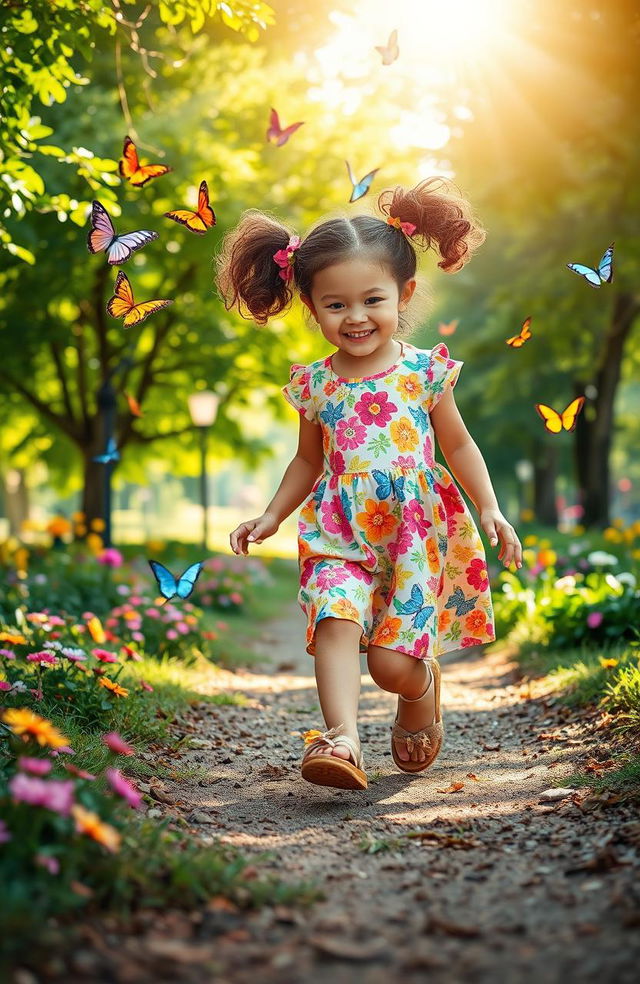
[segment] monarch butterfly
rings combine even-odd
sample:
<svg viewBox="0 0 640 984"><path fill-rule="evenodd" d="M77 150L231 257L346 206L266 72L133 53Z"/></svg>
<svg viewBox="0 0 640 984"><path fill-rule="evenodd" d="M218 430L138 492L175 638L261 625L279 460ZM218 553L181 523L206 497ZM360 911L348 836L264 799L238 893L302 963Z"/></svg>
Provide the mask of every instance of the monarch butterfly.
<svg viewBox="0 0 640 984"><path fill-rule="evenodd" d="M389 36L386 46L375 46L376 50L382 55L382 65L387 66L393 63L399 57L399 49L397 41L398 37L398 33L397 30L393 30Z"/></svg>
<svg viewBox="0 0 640 984"><path fill-rule="evenodd" d="M151 314L173 303L173 300L153 300L141 303L135 304L132 288L129 280L123 271L119 271L114 288L115 292L107 304L107 312L114 318L122 317L125 328L141 323Z"/></svg>
<svg viewBox="0 0 640 984"><path fill-rule="evenodd" d="M546 430L550 433L556 434L561 432L562 430L573 431L576 425L578 415L585 401L585 396L580 396L571 402L563 412L559 413L549 406L542 404L535 404L535 408L538 413L544 422Z"/></svg>
<svg viewBox="0 0 640 984"><path fill-rule="evenodd" d="M459 318L448 323L441 322L438 327L439 334L442 336L449 336L455 333L459 322Z"/></svg>
<svg viewBox="0 0 640 984"><path fill-rule="evenodd" d="M294 123L285 128L281 127L278 112L273 108L271 108L269 126L266 132L266 137L267 141L275 140L276 146L283 146L288 140L304 123L304 121Z"/></svg>
<svg viewBox="0 0 640 984"><path fill-rule="evenodd" d="M529 327L533 318L527 317L523 323L519 334L511 337L506 340L506 344L512 347L517 348L521 347L528 340L532 337L532 334Z"/></svg>
<svg viewBox="0 0 640 984"><path fill-rule="evenodd" d="M589 284L593 287L598 288L604 283L611 283L613 275L613 256L614 242L607 249L603 255L597 269L578 263L567 263L568 268L584 277Z"/></svg>
<svg viewBox="0 0 640 984"><path fill-rule="evenodd" d="M216 216L209 203L209 195L207 182L203 180L199 186L197 211L182 209L163 213L165 216L185 226L192 232L202 235L216 223Z"/></svg>
<svg viewBox="0 0 640 984"><path fill-rule="evenodd" d="M119 172L121 176L127 179L133 187L142 187L149 181L169 172L173 169L165 165L157 164L140 165L135 145L129 136L125 136L123 148L123 156L119 162Z"/></svg>
<svg viewBox="0 0 640 984"><path fill-rule="evenodd" d="M203 567L203 562L198 562L188 567L178 579L162 564L154 560L147 560L157 581L160 592L166 601L177 595L180 599L186 599L191 594Z"/></svg>
<svg viewBox="0 0 640 984"><path fill-rule="evenodd" d="M104 206L98 201L93 201L91 215L91 227L87 241L89 251L93 254L104 250L111 265L120 265L128 260L133 252L143 247L150 242L158 238L158 233L147 230L139 230L135 232L117 235L115 228Z"/></svg>
<svg viewBox="0 0 640 984"><path fill-rule="evenodd" d="M350 203L354 202L363 197L368 191L376 174L379 170L378 167L367 174L359 181L356 180L349 162L345 161L350 182L353 186L351 196L349 200Z"/></svg>

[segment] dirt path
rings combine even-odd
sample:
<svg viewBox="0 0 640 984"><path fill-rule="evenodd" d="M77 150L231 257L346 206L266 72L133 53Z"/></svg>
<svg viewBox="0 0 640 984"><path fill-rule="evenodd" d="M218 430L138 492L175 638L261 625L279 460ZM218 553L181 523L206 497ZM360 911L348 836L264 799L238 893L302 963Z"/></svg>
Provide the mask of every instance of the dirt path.
<svg viewBox="0 0 640 984"><path fill-rule="evenodd" d="M250 672L221 673L217 686L247 694L248 706L196 708L197 745L187 756L207 768L210 778L172 790L198 834L219 838L250 855L271 849L276 855L268 867L287 879L314 879L327 896L308 911L281 906L252 915L215 910L200 924L200 940L214 943L216 980L234 982L274 981L341 984L357 978L375 984L401 978L405 981L560 982L565 979L636 984L640 954L640 823L630 807L592 805L584 789L552 804L540 802L540 794L570 774L578 763L607 758L595 720L581 722L531 690L504 655L468 650L442 657L445 742L436 764L421 777L398 773L389 754L389 730L396 698L381 691L364 674L361 701L361 737L370 784L366 792L341 791L309 785L298 776L303 741L290 733L322 726L310 657L304 652L302 615L293 605L286 616L269 624L258 645L264 660ZM410 830L426 832L427 838L405 839ZM366 851L386 840L387 850Z"/></svg>

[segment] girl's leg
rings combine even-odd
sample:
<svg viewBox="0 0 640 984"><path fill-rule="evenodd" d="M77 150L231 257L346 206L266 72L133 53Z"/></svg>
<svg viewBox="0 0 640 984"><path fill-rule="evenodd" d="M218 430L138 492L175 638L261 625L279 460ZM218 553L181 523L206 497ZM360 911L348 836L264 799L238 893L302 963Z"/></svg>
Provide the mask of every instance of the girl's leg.
<svg viewBox="0 0 640 984"><path fill-rule="evenodd" d="M371 644L368 650L368 667L373 680L383 689L416 701L408 704L398 701L398 722L405 729L415 731L435 722L435 690L430 684L430 671L427 660L422 660L404 653ZM397 739L396 746L398 757L404 761L425 761L426 755L422 748L414 749L410 754L403 739ZM422 700L414 699L424 695Z"/></svg>
<svg viewBox="0 0 640 984"><path fill-rule="evenodd" d="M342 725L339 732L350 736L358 743L357 717L361 677L360 673L359 644L362 631L358 624L348 620L326 617L318 623L315 635L315 673L320 703L327 729ZM309 754L331 754L344 759L349 759L349 750L344 744L334 748L317 749Z"/></svg>

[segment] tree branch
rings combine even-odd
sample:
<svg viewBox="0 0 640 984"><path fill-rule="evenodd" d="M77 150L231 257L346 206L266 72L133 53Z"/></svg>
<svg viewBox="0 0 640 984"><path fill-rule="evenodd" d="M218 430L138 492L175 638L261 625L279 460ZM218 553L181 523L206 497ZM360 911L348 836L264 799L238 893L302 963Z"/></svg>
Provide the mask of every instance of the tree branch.
<svg viewBox="0 0 640 984"><path fill-rule="evenodd" d="M11 386L44 417L73 440L76 444L81 444L82 439L82 435L78 427L74 425L74 421L69 421L66 417L53 411L48 404L41 400L27 389L20 381L16 380L8 373L4 370L0 368L0 377L8 381Z"/></svg>
<svg viewBox="0 0 640 984"><path fill-rule="evenodd" d="M70 421L76 424L75 416L71 402L66 375L64 370L64 366L58 343L52 340L50 342L50 349L57 369L60 382L65 410Z"/></svg>

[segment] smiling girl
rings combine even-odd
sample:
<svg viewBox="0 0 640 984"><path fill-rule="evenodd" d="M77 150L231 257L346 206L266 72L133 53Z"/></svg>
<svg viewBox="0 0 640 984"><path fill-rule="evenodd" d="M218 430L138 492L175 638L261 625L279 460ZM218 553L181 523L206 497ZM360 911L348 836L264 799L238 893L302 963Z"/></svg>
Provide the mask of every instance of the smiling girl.
<svg viewBox="0 0 640 984"><path fill-rule="evenodd" d="M416 289L416 245L437 250L443 271L453 273L463 266L486 237L455 188L443 178L431 178L410 189L385 190L377 200L383 217L327 218L301 239L265 213L249 210L225 240L219 263L218 283L226 304L262 324L288 307L295 289L335 351L307 366L294 364L283 394L301 416L298 449L264 514L240 524L229 536L236 555L274 534L283 520L302 504L299 522L300 603L307 617L306 649L314 658L317 689L327 730L306 732L301 776L313 783L360 790L368 785L356 726L360 685L359 651L365 651L371 677L382 689L398 694L398 709L391 731L391 752L397 767L406 772L422 772L434 762L443 742L438 655L494 640L493 612L484 549L477 528L452 474L473 502L482 528L504 564L521 566L521 545L513 528L501 513L483 457L461 418L452 393L463 363L451 359L443 342L429 350L416 347L398 335L401 319ZM433 458L435 437L451 471Z"/></svg>

